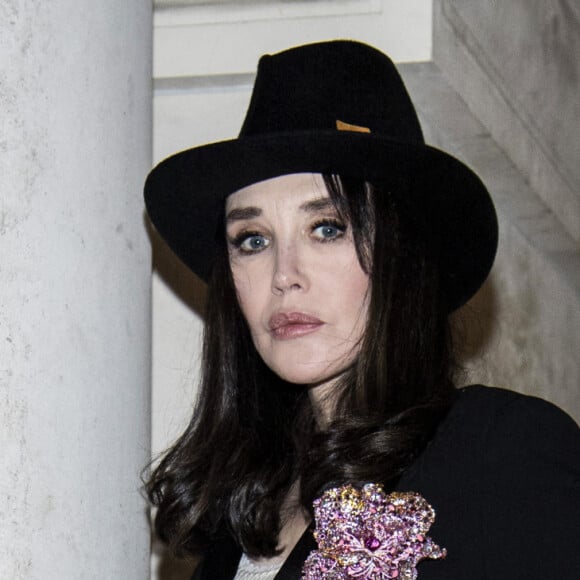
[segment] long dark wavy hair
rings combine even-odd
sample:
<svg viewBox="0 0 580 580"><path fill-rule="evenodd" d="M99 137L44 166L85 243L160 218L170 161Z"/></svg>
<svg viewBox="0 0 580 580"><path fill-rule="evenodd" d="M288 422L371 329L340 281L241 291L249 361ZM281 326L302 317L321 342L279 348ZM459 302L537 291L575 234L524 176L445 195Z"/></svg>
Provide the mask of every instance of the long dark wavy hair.
<svg viewBox="0 0 580 580"><path fill-rule="evenodd" d="M306 387L285 383L264 364L253 345L250 333L239 307L231 273L224 231L216 238L217 254L208 288L200 394L189 426L153 472L146 487L151 502L157 509L155 524L157 535L180 555L197 554L209 542L229 533L250 556L276 555L282 505L292 485L299 481L301 504L310 511L313 499L329 486L347 483L381 482L387 490L393 487L405 469L425 447L452 402L455 392L453 380L455 365L445 297L434 242L424 238L422 223L405 205L404 184L395 192L346 176L325 176L326 185L339 213L351 229L361 265L371 278L368 320L355 362L345 373L333 394L334 410L330 424L318 427Z"/></svg>

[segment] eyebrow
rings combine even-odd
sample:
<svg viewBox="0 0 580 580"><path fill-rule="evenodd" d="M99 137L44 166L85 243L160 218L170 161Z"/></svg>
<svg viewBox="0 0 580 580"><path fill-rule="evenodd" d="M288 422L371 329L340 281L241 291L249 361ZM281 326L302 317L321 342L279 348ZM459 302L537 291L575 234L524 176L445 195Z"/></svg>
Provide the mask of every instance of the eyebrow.
<svg viewBox="0 0 580 580"><path fill-rule="evenodd" d="M262 210L260 208L252 206L248 206L250 207L235 208L229 211L226 217L227 224L231 222L250 219L258 217L262 214Z"/></svg>
<svg viewBox="0 0 580 580"><path fill-rule="evenodd" d="M263 213L261 208L254 206L249 206L247 207L235 208L229 211L226 217L226 222L231 223L237 221L247 220L258 217ZM328 197L327 197L310 200L305 202L299 206L299 209L307 213L314 213L331 209L336 209L332 200Z"/></svg>
<svg viewBox="0 0 580 580"><path fill-rule="evenodd" d="M328 197L322 197L324 198L319 198L308 201L300 205L299 209L306 212L311 213L328 210L331 209L335 209L335 206L332 200Z"/></svg>

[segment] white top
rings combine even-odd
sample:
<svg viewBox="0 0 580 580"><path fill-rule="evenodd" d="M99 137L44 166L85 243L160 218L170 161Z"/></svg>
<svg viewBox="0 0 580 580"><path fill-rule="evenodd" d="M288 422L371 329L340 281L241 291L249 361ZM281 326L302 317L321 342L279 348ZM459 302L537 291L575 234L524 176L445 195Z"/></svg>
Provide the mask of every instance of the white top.
<svg viewBox="0 0 580 580"><path fill-rule="evenodd" d="M258 563L249 559L247 555L243 552L234 580L273 580L280 569L282 567L283 561L278 561L263 563Z"/></svg>

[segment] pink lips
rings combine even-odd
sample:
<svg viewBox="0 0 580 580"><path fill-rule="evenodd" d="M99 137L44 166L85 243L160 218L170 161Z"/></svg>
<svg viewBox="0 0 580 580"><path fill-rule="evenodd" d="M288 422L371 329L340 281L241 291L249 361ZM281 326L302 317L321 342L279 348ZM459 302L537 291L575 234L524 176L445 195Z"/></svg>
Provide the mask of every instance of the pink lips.
<svg viewBox="0 0 580 580"><path fill-rule="evenodd" d="M273 315L269 321L269 325L272 335L278 339L290 339L299 337L316 331L324 324L320 319L300 312L280 312Z"/></svg>

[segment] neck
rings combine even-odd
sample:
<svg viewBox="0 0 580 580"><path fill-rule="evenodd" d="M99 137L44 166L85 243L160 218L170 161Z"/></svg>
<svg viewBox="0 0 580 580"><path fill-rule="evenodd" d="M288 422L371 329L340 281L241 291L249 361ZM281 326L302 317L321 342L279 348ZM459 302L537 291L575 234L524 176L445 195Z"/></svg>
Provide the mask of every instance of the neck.
<svg viewBox="0 0 580 580"><path fill-rule="evenodd" d="M310 386L308 392L311 403L314 410L315 418L317 423L320 428L324 428L328 426L332 420L334 413L338 391L338 379L334 379L322 383Z"/></svg>

